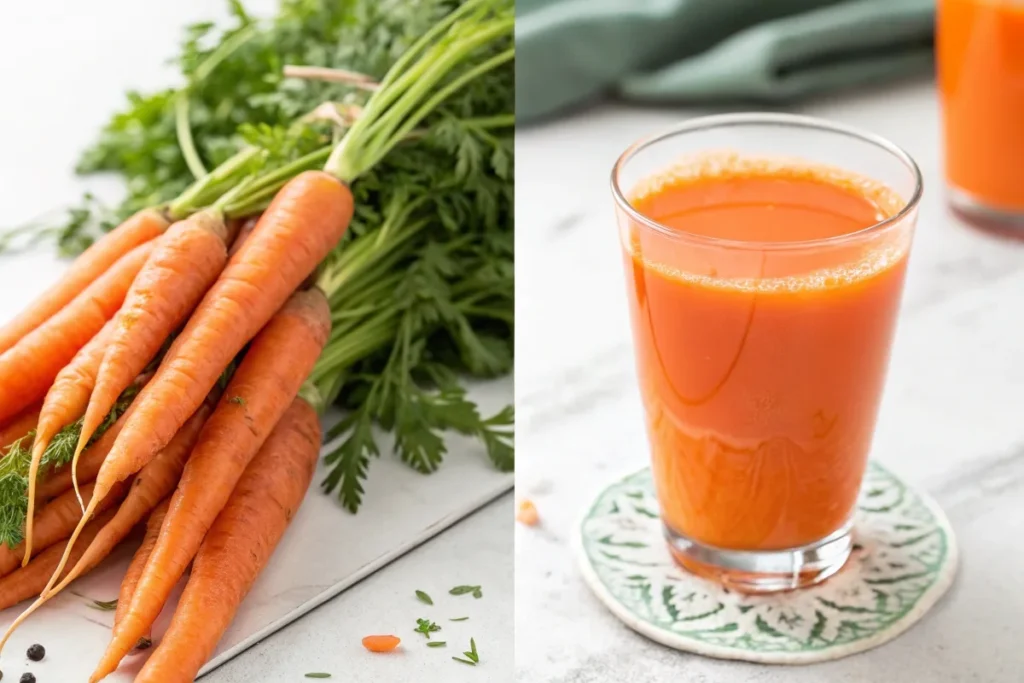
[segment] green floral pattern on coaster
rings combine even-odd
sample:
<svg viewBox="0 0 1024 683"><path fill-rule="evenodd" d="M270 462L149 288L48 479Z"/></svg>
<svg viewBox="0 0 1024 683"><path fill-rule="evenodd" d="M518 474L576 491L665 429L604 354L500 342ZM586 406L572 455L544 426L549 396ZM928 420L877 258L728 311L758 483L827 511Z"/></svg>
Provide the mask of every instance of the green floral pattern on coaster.
<svg viewBox="0 0 1024 683"><path fill-rule="evenodd" d="M855 552L843 570L822 584L792 592L763 596L742 595L685 572L673 562L666 547L649 469L644 469L610 485L597 498L581 523L577 540L581 565L588 584L613 613L635 630L672 648L718 657L768 663L802 663L834 659L875 647L897 636L922 617L948 589L956 572L957 556L955 537L944 514L929 497L911 488L879 464L871 462L864 480L855 525Z"/></svg>

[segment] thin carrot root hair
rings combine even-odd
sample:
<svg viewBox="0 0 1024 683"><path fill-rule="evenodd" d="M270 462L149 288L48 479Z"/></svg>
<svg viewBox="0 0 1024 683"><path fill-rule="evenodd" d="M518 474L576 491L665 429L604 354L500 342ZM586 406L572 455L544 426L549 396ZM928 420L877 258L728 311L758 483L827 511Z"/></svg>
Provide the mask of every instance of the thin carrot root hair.
<svg viewBox="0 0 1024 683"><path fill-rule="evenodd" d="M0 604L4 608L9 607L39 592L39 584L35 581L36 577L32 573L34 569L41 568L54 561L59 548L54 546L42 552L26 567L20 568L0 581L0 593L14 583L13 592L16 594ZM35 607L45 601L43 594L33 604L15 620L0 639L0 653L15 631L24 621ZM103 513L92 523L85 527L85 540L91 540L109 521L114 515L117 510L109 509ZM60 574L62 570L58 569L56 573Z"/></svg>
<svg viewBox="0 0 1024 683"><path fill-rule="evenodd" d="M55 570L41 593L40 598L46 598L61 575L71 556L77 541L84 529L95 513L100 500L106 496L109 490L101 490L98 481L93 491L93 495L79 523L71 535ZM2 642L0 642L0 649L2 649Z"/></svg>
<svg viewBox="0 0 1024 683"><path fill-rule="evenodd" d="M108 321L98 333L78 352L67 366L60 371L45 398L41 409L31 454L28 482L28 500L25 530L23 567L29 563L33 549L34 529L34 516L39 470L43 456L53 437L63 426L80 417L89 399L106 343L113 327L113 321ZM73 485L80 507L84 510L85 506L77 480L73 478Z"/></svg>

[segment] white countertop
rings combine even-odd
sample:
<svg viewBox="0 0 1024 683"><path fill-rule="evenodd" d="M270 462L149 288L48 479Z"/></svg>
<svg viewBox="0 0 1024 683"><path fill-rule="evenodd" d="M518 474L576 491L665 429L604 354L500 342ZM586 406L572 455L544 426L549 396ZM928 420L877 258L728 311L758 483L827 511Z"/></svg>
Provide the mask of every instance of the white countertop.
<svg viewBox="0 0 1024 683"><path fill-rule="evenodd" d="M614 104L587 109L570 118L517 132L517 442L521 456L517 476L519 494L534 499L544 524L539 529L516 529L516 679L525 683L657 682L758 683L875 683L879 681L1009 683L1023 681L1024 651L1020 644L1024 594L1019 584L1024 562L1024 354L1024 244L970 229L949 213L942 200L938 112L933 84L914 82L818 101L798 110L867 128L904 146L922 166L926 188L873 456L902 476L932 493L949 515L961 545L961 571L951 591L921 623L882 648L834 662L797 668L772 667L713 660L669 650L633 633L600 605L581 580L568 542L585 505L613 476L638 469L647 463L646 441L634 375L623 276L608 180L613 160L630 143L683 118L707 112L667 108L642 110Z"/></svg>
<svg viewBox="0 0 1024 683"><path fill-rule="evenodd" d="M513 654L510 633L512 613L511 495L506 495L202 679L211 683L251 681L301 681L305 672L332 672L333 680L360 683L511 681ZM140 3L136 0L61 0L45 3L0 3L0 231L77 200L87 186L72 174L73 163L111 113L121 106L128 88L148 90L173 82L174 72L164 64L175 51L184 25L195 20L223 17L228 3L191 0ZM12 258L0 257L0 299L3 311L15 311L58 272L54 257L44 249ZM361 648L361 637L375 632L394 633L403 639L403 650L394 656L374 656ZM431 617L442 625L448 649L427 649L413 631L417 617ZM485 600L456 602L445 595L450 586L469 582L484 585ZM475 669L452 661L449 656L459 654L475 636L483 663ZM88 187L104 196L117 196L117 183L91 182ZM246 0L246 6L255 12L267 11L277 0ZM430 609L414 599L416 588L432 594L437 605ZM447 624L442 619L469 615L470 621ZM314 487L308 495L322 495Z"/></svg>

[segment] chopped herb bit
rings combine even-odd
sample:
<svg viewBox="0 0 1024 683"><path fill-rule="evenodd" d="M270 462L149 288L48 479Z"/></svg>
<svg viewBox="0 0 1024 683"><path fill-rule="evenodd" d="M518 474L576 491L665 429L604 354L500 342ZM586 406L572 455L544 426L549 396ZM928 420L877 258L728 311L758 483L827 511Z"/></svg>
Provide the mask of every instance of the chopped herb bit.
<svg viewBox="0 0 1024 683"><path fill-rule="evenodd" d="M430 596L425 592L420 590L416 590L415 593L418 599L422 602L429 605L433 605L434 604Z"/></svg>
<svg viewBox="0 0 1024 683"><path fill-rule="evenodd" d="M463 653L467 658L471 660L475 663L479 663L479 656L476 649L475 640L471 638L471 650Z"/></svg>
<svg viewBox="0 0 1024 683"><path fill-rule="evenodd" d="M73 594L86 600L88 606L101 611L113 611L117 609L118 600L116 599L108 601L101 601L92 599L82 594L72 591Z"/></svg>
<svg viewBox="0 0 1024 683"><path fill-rule="evenodd" d="M325 679L333 677L330 673L314 672L315 673L306 673L304 678L317 679Z"/></svg>
<svg viewBox="0 0 1024 683"><path fill-rule="evenodd" d="M443 647L447 646L445 641L432 641L427 643L427 647L436 648Z"/></svg>
<svg viewBox="0 0 1024 683"><path fill-rule="evenodd" d="M432 621L425 619L417 619L417 627L414 631L424 634L429 641L431 632L435 632L441 630L441 627Z"/></svg>
<svg viewBox="0 0 1024 683"><path fill-rule="evenodd" d="M472 661L460 658L461 657L452 657L453 660L472 666L476 666L476 663Z"/></svg>
<svg viewBox="0 0 1024 683"><path fill-rule="evenodd" d="M475 599L482 598L482 586L473 586L463 585L455 587L448 592L452 595L457 595L472 594Z"/></svg>
<svg viewBox="0 0 1024 683"><path fill-rule="evenodd" d="M229 399L229 403L231 403L243 406L247 404L246 400L242 397L237 395ZM309 676L307 673L307 677Z"/></svg>
<svg viewBox="0 0 1024 683"><path fill-rule="evenodd" d="M450 619L450 621L455 622L459 622L468 620L470 618L467 616L465 617L454 618Z"/></svg>

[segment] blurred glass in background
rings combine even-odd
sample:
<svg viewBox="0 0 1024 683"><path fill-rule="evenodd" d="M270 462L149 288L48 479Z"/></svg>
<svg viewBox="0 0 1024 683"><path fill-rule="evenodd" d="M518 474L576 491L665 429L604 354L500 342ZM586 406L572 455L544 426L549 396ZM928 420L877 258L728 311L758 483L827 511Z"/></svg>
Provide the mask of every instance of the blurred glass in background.
<svg viewBox="0 0 1024 683"><path fill-rule="evenodd" d="M1024 227L1024 68L1024 4L1018 0L939 0L937 26L938 87L942 104L946 179L949 201L954 208L970 219Z"/></svg>

